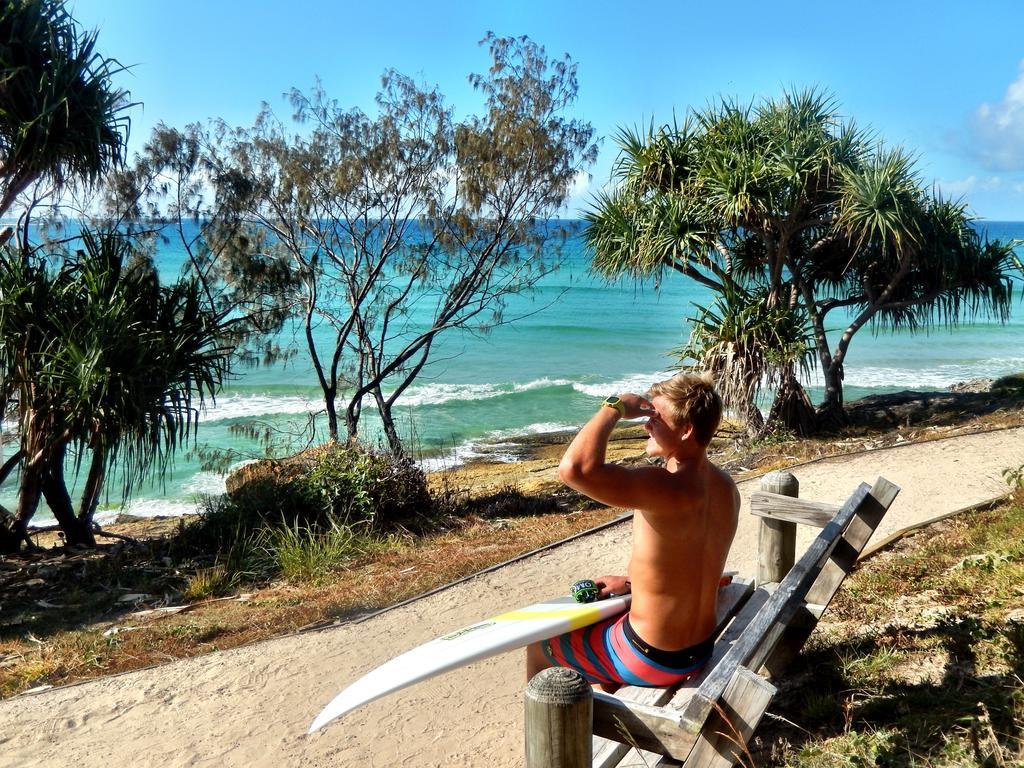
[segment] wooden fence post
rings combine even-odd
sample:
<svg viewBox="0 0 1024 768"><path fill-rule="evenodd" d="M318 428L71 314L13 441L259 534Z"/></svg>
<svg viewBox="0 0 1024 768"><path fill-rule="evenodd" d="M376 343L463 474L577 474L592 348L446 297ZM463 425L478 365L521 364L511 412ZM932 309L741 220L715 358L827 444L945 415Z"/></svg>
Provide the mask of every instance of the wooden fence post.
<svg viewBox="0 0 1024 768"><path fill-rule="evenodd" d="M593 695L591 687L577 671L554 666L540 672L528 683L525 699L526 768L590 768L592 761Z"/></svg>
<svg viewBox="0 0 1024 768"><path fill-rule="evenodd" d="M758 586L766 583L781 582L795 562L796 524L792 522L765 518L761 518L759 531L758 560L756 582ZM799 497L799 482L795 476L787 472L771 472L761 478L761 491L793 497Z"/></svg>

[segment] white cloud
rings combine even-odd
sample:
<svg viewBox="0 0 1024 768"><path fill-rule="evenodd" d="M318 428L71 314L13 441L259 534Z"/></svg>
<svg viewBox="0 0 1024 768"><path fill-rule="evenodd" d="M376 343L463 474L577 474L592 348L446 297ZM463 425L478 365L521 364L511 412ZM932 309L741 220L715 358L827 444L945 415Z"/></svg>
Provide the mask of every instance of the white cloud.
<svg viewBox="0 0 1024 768"><path fill-rule="evenodd" d="M973 174L961 179L936 179L935 184L945 198L958 198L978 192L990 192L1002 190L1007 188L1007 183L1003 178L997 175L980 177ZM1021 185L1013 185L1014 191Z"/></svg>
<svg viewBox="0 0 1024 768"><path fill-rule="evenodd" d="M995 103L982 103L974 112L971 127L973 141L970 150L990 171L1015 171L1024 170L1024 59L1019 66L1020 71L1016 79L1008 87L1002 100Z"/></svg>

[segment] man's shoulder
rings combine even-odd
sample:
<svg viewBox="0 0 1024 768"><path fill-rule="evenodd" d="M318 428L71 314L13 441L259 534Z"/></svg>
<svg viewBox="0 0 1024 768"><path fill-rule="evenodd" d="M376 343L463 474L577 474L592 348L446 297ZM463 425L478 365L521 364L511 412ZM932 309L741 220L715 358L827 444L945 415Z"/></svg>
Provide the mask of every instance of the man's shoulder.
<svg viewBox="0 0 1024 768"><path fill-rule="evenodd" d="M731 488L736 488L737 486L735 481L732 477L726 470L714 463L709 461L708 463L712 471L712 475L719 481Z"/></svg>
<svg viewBox="0 0 1024 768"><path fill-rule="evenodd" d="M714 487L709 490L709 497L712 496L729 499L734 512L738 511L740 501L740 497L737 485L735 481L728 472L712 462L708 462L711 468L711 476Z"/></svg>

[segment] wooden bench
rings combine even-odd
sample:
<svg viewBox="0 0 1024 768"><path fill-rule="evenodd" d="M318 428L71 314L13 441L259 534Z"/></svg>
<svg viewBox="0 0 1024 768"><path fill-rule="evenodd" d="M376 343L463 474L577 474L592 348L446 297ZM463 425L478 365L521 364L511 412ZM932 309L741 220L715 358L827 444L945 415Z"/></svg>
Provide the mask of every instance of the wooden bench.
<svg viewBox="0 0 1024 768"><path fill-rule="evenodd" d="M730 766L739 760L776 690L767 678L778 676L789 660L800 650L900 489L881 477L872 487L862 483L840 508L763 491L752 496L751 511L768 521L772 531L797 522L821 527L821 532L779 582L762 583L753 590L742 581L723 593L719 610L720 628L712 659L703 674L680 687L663 689L624 687L614 695L584 689L588 713L592 695L592 727L581 733L557 733L550 748L545 741L554 729L538 725L549 711L562 705L558 696L554 705L531 706L531 692L527 693L527 768L555 768L581 764L579 755L591 755L594 768L673 766ZM760 543L778 549L778 541L769 533ZM546 684L537 677L529 686Z"/></svg>

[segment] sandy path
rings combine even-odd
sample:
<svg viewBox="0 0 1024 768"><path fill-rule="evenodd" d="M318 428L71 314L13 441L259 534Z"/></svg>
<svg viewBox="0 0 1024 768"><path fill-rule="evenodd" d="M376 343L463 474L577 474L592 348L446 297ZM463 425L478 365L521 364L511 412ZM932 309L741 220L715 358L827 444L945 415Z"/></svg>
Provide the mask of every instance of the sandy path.
<svg viewBox="0 0 1024 768"><path fill-rule="evenodd" d="M345 683L407 648L496 611L560 592L576 578L620 570L628 556L628 525L618 525L355 625L274 640L147 670L0 702L0 766L298 766L512 766L521 764L523 672L521 654L506 654L406 690L365 707L310 738L302 736L313 716ZM795 469L803 497L840 504L858 483L882 474L904 489L876 534L876 540L901 527L999 495L1006 490L1000 470L1024 462L1024 427L824 460ZM741 525L728 566L745 574L753 573L756 545L756 519L741 513ZM755 479L740 486L745 499L759 485Z"/></svg>

